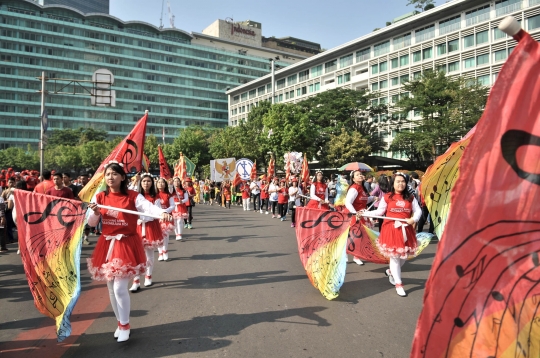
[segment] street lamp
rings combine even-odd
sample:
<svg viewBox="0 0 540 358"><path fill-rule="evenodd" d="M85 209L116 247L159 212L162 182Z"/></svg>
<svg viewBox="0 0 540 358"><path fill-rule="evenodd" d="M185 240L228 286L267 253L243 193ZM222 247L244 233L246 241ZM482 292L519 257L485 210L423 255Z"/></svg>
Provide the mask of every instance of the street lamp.
<svg viewBox="0 0 540 358"><path fill-rule="evenodd" d="M269 60L271 63L271 84L272 92L271 103L274 104L275 92L275 60L280 60L280 58L281 57L277 56L274 58L269 58Z"/></svg>

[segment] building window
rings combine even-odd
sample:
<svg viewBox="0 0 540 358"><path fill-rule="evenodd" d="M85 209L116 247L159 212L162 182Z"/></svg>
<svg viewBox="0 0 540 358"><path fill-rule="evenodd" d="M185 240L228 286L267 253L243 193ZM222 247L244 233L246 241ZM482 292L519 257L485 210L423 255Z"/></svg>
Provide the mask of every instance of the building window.
<svg viewBox="0 0 540 358"><path fill-rule="evenodd" d="M276 88L277 90L281 89L285 87L285 79L281 79L276 82Z"/></svg>
<svg viewBox="0 0 540 358"><path fill-rule="evenodd" d="M289 92L289 95L290 99L294 98L294 90L293 90Z"/></svg>
<svg viewBox="0 0 540 358"><path fill-rule="evenodd" d="M244 93L242 93L241 96L241 102L246 101L248 97L248 93L246 92Z"/></svg>
<svg viewBox="0 0 540 358"><path fill-rule="evenodd" d="M384 89L388 87L388 80L385 80L381 81L379 85L380 85L380 89Z"/></svg>
<svg viewBox="0 0 540 358"><path fill-rule="evenodd" d="M540 15L536 15L538 16L531 17L527 19L527 28L529 31L540 27Z"/></svg>
<svg viewBox="0 0 540 358"><path fill-rule="evenodd" d="M385 62L381 62L379 65L379 72L382 72L387 71L388 67L388 64L386 60Z"/></svg>
<svg viewBox="0 0 540 358"><path fill-rule="evenodd" d="M446 64L444 64L436 66L436 70L437 72L441 72L446 73Z"/></svg>
<svg viewBox="0 0 540 358"><path fill-rule="evenodd" d="M379 87L378 83L372 83L371 88L372 91L378 91Z"/></svg>
<svg viewBox="0 0 540 358"><path fill-rule="evenodd" d="M477 45L489 42L488 34L489 34L488 30L483 31L478 33L476 33L476 45Z"/></svg>
<svg viewBox="0 0 540 358"><path fill-rule="evenodd" d="M353 64L353 54L349 54L351 55L347 55L340 58L340 68L343 68L349 66Z"/></svg>
<svg viewBox="0 0 540 358"><path fill-rule="evenodd" d="M343 81L344 83L349 82L351 78L350 73L345 73L343 76Z"/></svg>
<svg viewBox="0 0 540 358"><path fill-rule="evenodd" d="M483 21L488 20L489 20L490 16L490 5L487 5L482 7L471 11L466 12L465 16L466 22L466 26L470 26Z"/></svg>
<svg viewBox="0 0 540 358"><path fill-rule="evenodd" d="M394 58L392 59L391 60L391 68L394 69L399 67L399 60L398 58Z"/></svg>
<svg viewBox="0 0 540 358"><path fill-rule="evenodd" d="M338 84L342 84L343 82L343 76L341 75L337 77L337 82Z"/></svg>
<svg viewBox="0 0 540 358"><path fill-rule="evenodd" d="M297 83L297 76L295 73L294 75L288 76L287 79L287 83L289 86Z"/></svg>
<svg viewBox="0 0 540 358"><path fill-rule="evenodd" d="M417 71L413 73L413 80L417 80L421 78L421 71Z"/></svg>
<svg viewBox="0 0 540 358"><path fill-rule="evenodd" d="M507 51L508 50L504 49L502 50L501 50L494 52L494 62L498 62L506 60L507 56Z"/></svg>
<svg viewBox="0 0 540 358"><path fill-rule="evenodd" d="M393 77L395 78L391 78L391 85L393 86L397 86L399 83L399 78L397 77Z"/></svg>
<svg viewBox="0 0 540 358"><path fill-rule="evenodd" d="M465 48L466 48L474 46L474 35L470 35L463 38L464 49Z"/></svg>
<svg viewBox="0 0 540 358"><path fill-rule="evenodd" d="M325 62L324 68L325 66L325 73L328 73L336 70L337 68L337 60L333 60L326 63Z"/></svg>
<svg viewBox="0 0 540 358"><path fill-rule="evenodd" d="M504 0L495 2L496 16L498 17L521 9L522 1L523 0Z"/></svg>
<svg viewBox="0 0 540 358"><path fill-rule="evenodd" d="M400 56L400 66L405 66L409 64L409 55L402 55L404 56Z"/></svg>
<svg viewBox="0 0 540 358"><path fill-rule="evenodd" d="M406 47L411 45L411 33L409 33L402 36L394 38L393 41L394 50L398 50Z"/></svg>
<svg viewBox="0 0 540 358"><path fill-rule="evenodd" d="M423 58L424 60L432 58L432 47L428 48L422 50L423 52Z"/></svg>
<svg viewBox="0 0 540 358"><path fill-rule="evenodd" d="M256 89L252 89L254 90L250 90L249 93L249 99L252 99L256 97Z"/></svg>
<svg viewBox="0 0 540 358"><path fill-rule="evenodd" d="M403 83L409 82L409 75L407 74L408 75L404 75L400 76L400 84L405 84Z"/></svg>
<svg viewBox="0 0 540 358"><path fill-rule="evenodd" d="M366 48L356 52L356 63L367 60L370 58L370 48Z"/></svg>
<svg viewBox="0 0 540 358"><path fill-rule="evenodd" d="M320 89L320 82L316 82L318 83L315 83L314 87L315 91L319 91Z"/></svg>
<svg viewBox="0 0 540 358"><path fill-rule="evenodd" d="M464 60L464 67L465 69L475 67L476 62L474 56L473 58L469 58Z"/></svg>
<svg viewBox="0 0 540 358"><path fill-rule="evenodd" d="M419 29L415 31L415 39L417 43L428 40L434 37L435 35L435 25L431 25L426 27Z"/></svg>
<svg viewBox="0 0 540 358"><path fill-rule="evenodd" d="M490 84L490 76L488 75L482 75L484 76L479 76L477 79L479 84L483 86L489 86Z"/></svg>
<svg viewBox="0 0 540 358"><path fill-rule="evenodd" d="M257 89L258 95L259 96L264 95L265 93L265 86L262 86Z"/></svg>
<svg viewBox="0 0 540 358"><path fill-rule="evenodd" d="M377 74L379 71L379 65L377 64L373 65L371 67L371 73L373 74Z"/></svg>
<svg viewBox="0 0 540 358"><path fill-rule="evenodd" d="M322 75L322 65L318 65L320 66L316 66L312 68L311 69L311 78L317 77Z"/></svg>
<svg viewBox="0 0 540 358"><path fill-rule="evenodd" d="M389 40L375 45L374 46L374 56L379 56L388 53L390 50L390 42Z"/></svg>
<svg viewBox="0 0 540 358"><path fill-rule="evenodd" d="M476 62L477 66L483 65L485 64L489 64L489 54L485 54L483 55L477 56Z"/></svg>
<svg viewBox="0 0 540 358"><path fill-rule="evenodd" d="M304 70L306 71L299 72L299 82L301 82L308 79L309 77L309 70Z"/></svg>
<svg viewBox="0 0 540 358"><path fill-rule="evenodd" d="M452 18L447 19L439 22L439 35L443 35L453 31L459 30L461 27L461 15L459 15Z"/></svg>
<svg viewBox="0 0 540 358"><path fill-rule="evenodd" d="M421 61L421 51L417 51L413 53L413 62L417 62Z"/></svg>
<svg viewBox="0 0 540 358"><path fill-rule="evenodd" d="M448 72L454 72L459 71L460 67L459 66L459 61L455 61L455 62L448 63Z"/></svg>
<svg viewBox="0 0 540 358"><path fill-rule="evenodd" d="M392 95L391 98L391 103L395 104L396 103L399 101L399 95Z"/></svg>
<svg viewBox="0 0 540 358"><path fill-rule="evenodd" d="M459 40L457 39L448 42L448 50L449 54L451 52L458 51L459 49Z"/></svg>
<svg viewBox="0 0 540 358"><path fill-rule="evenodd" d="M441 56L446 54L446 43L441 44L437 45L437 56Z"/></svg>
<svg viewBox="0 0 540 358"><path fill-rule="evenodd" d="M301 90L299 87L296 91L296 93L297 97L301 95L302 93L301 94Z"/></svg>
<svg viewBox="0 0 540 358"><path fill-rule="evenodd" d="M507 35L504 32L497 28L494 28L493 31L493 36L494 40L497 40L506 38Z"/></svg>

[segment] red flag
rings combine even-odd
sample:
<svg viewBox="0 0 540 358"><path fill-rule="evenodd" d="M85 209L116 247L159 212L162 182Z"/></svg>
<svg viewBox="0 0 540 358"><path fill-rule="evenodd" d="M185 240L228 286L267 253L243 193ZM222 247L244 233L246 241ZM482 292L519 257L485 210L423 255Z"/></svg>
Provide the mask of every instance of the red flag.
<svg viewBox="0 0 540 358"><path fill-rule="evenodd" d="M237 170L234 178L232 182L232 185L236 187L236 186L241 184L242 182L242 180L239 174L238 170Z"/></svg>
<svg viewBox="0 0 540 358"><path fill-rule="evenodd" d="M180 153L180 158L175 167L174 176L179 178L183 181L187 176L187 172L185 160L183 153Z"/></svg>
<svg viewBox="0 0 540 358"><path fill-rule="evenodd" d="M251 170L250 177L251 181L256 181L257 179L257 174L256 159Z"/></svg>
<svg viewBox="0 0 540 358"><path fill-rule="evenodd" d="M160 172L160 177L163 178L167 179L171 179L171 174L169 168L169 167L166 161L160 145L158 147L159 162Z"/></svg>
<svg viewBox="0 0 540 358"><path fill-rule="evenodd" d="M308 183L309 179L309 169L306 155L304 152L304 157L301 169L301 175L300 173L301 181L304 183Z"/></svg>
<svg viewBox="0 0 540 358"><path fill-rule="evenodd" d="M90 201L101 183L104 176L105 166L107 164L112 160L123 163L125 172L139 172L142 168L145 137L148 115L146 112L145 114L137 123L129 134L125 137L123 141L119 143L106 159L102 163L89 182L80 192L78 195L83 201Z"/></svg>
<svg viewBox="0 0 540 358"><path fill-rule="evenodd" d="M149 172L150 159L148 157L144 152L143 155L142 165L146 172Z"/></svg>
<svg viewBox="0 0 540 358"><path fill-rule="evenodd" d="M272 156L269 163L267 172L268 174L268 180L271 181L275 173L275 161L273 157L274 156Z"/></svg>
<svg viewBox="0 0 540 358"><path fill-rule="evenodd" d="M289 182L290 172L290 163L288 159L287 158L286 167L286 174L285 179L287 183Z"/></svg>
<svg viewBox="0 0 540 358"><path fill-rule="evenodd" d="M463 154L460 165L460 175L452 193L452 208L425 289L423 310L419 318L412 347L411 357L540 357L538 321L540 286L540 239L540 111L540 45L525 32L520 30L521 39L502 69L492 90L482 117L477 125L476 133Z"/></svg>

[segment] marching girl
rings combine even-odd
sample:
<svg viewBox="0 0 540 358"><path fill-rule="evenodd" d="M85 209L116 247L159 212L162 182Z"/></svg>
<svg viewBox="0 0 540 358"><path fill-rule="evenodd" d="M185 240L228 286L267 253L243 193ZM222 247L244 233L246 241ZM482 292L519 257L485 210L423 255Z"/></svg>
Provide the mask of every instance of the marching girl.
<svg viewBox="0 0 540 358"><path fill-rule="evenodd" d="M274 177L268 187L269 201L269 205L271 205L272 214L272 218L275 218L275 213L278 200L278 189L279 191L278 177Z"/></svg>
<svg viewBox="0 0 540 358"><path fill-rule="evenodd" d="M244 211L249 211L250 209L250 193L251 191L248 182L244 180L240 186L240 191L242 194L242 199L243 207Z"/></svg>
<svg viewBox="0 0 540 358"><path fill-rule="evenodd" d="M417 245L416 234L413 225L418 222L422 214L422 210L413 195L407 190L407 186L409 179L408 175L397 172L394 177L390 192L386 194L380 202L377 210L370 211L368 215L378 216L382 216L386 214L387 217L394 218L405 219L407 222L390 220L385 220L379 237L377 243L380 252L390 260L389 269L385 273L389 278L390 283L395 285L396 291L398 295L404 297L407 295L404 290L401 278L401 268L406 261L409 255L414 255L418 249Z"/></svg>
<svg viewBox="0 0 540 358"><path fill-rule="evenodd" d="M280 186L277 193L278 193L278 217L282 221L284 221L286 217L287 208L289 196L288 191L287 184L285 179L281 179L280 184Z"/></svg>
<svg viewBox="0 0 540 358"><path fill-rule="evenodd" d="M175 177L173 180L173 184L174 190L172 196L175 203L175 209L172 214L174 218L175 232L177 241L182 240L182 232L184 225L184 218L187 217L187 212L186 203L190 200L187 191L182 187L182 183L179 177Z"/></svg>
<svg viewBox="0 0 540 358"><path fill-rule="evenodd" d="M193 216L192 216L194 204L193 199L196 194L195 190L193 187L192 179L187 177L184 181L185 186L186 184L185 190L188 194L188 202L185 203L187 211L187 216L184 220L184 228L192 229L192 222Z"/></svg>
<svg viewBox="0 0 540 358"><path fill-rule="evenodd" d="M156 206L160 207L170 214L174 211L176 207L175 202L172 195L169 193L167 181L163 178L159 178L156 184L158 192L157 195ZM168 261L168 253L169 235L174 231L175 227L174 223L168 222L161 222L161 226L164 238L163 242L163 246L158 247L158 261Z"/></svg>
<svg viewBox="0 0 540 358"><path fill-rule="evenodd" d="M268 189L269 185L264 177L261 181L261 192L260 196L261 200L260 212L262 215L263 211L263 207L265 207L265 214L268 214L268 202L269 198Z"/></svg>
<svg viewBox="0 0 540 358"><path fill-rule="evenodd" d="M228 204L228 209L230 209L231 203L231 185L229 180L226 180L223 184L223 191L224 203L224 207L227 207Z"/></svg>
<svg viewBox="0 0 540 358"><path fill-rule="evenodd" d="M349 213L355 214L359 214L364 211L367 207L368 202L375 200L375 197L369 195L366 191L364 186L365 178L361 171L356 170L351 173L351 179L353 183L348 189L346 198L345 199L345 206ZM364 265L364 263L359 257L353 256L353 261L359 265ZM356 224L361 225L362 223L360 215L356 215L358 216Z"/></svg>
<svg viewBox="0 0 540 358"><path fill-rule="evenodd" d="M142 216L137 220L137 232L142 239L144 249L146 254L147 262L146 272L144 286L152 286L152 275L154 263L154 250L157 248L162 246L164 238L160 223L153 218ZM139 182L139 193L143 195L145 199L155 205L157 198L156 190L152 176L147 173L143 173ZM138 274L134 278L132 287L130 289L131 292L137 292L140 288L140 278ZM160 206L156 205L158 208L162 208Z"/></svg>
<svg viewBox="0 0 540 358"><path fill-rule="evenodd" d="M193 187L195 191L195 195L193 199L194 201L194 203L199 204L200 202L200 185L198 180L196 179L198 178L194 178Z"/></svg>
<svg viewBox="0 0 540 358"><path fill-rule="evenodd" d="M129 340L130 330L129 320L130 312L130 300L128 286L130 279L145 272L147 260L141 238L137 232L137 216L108 209L100 209L94 202L88 205L93 212L88 219L89 225L95 226L102 217L103 229L94 251L88 260L88 268L94 280L106 280L112 308L118 321L118 327L113 335L119 343ZM96 196L96 203L161 216L163 220L171 220L170 215L154 205L137 192L128 189L128 180L122 165L112 161L106 166L105 177L107 189Z"/></svg>
<svg viewBox="0 0 540 358"><path fill-rule="evenodd" d="M300 195L302 195L302 191L298 185L298 180L297 178L293 178L291 182L291 187L289 187L289 205L291 212L291 227L295 228L296 220L296 207L300 207L301 206Z"/></svg>
<svg viewBox="0 0 540 358"><path fill-rule="evenodd" d="M319 209L320 204L320 209L325 210L329 210L328 192L328 188L326 183L324 183L323 177L323 173L320 171L318 171L312 184L310 188L310 200L306 207L311 208Z"/></svg>
<svg viewBox="0 0 540 358"><path fill-rule="evenodd" d="M207 205L209 204L210 196L210 192L209 181L207 178L204 183L203 190L203 196L204 204Z"/></svg>

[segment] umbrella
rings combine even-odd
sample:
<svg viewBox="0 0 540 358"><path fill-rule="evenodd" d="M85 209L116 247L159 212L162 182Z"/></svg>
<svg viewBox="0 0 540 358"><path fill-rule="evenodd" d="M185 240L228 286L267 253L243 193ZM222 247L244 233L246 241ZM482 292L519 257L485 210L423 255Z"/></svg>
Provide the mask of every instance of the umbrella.
<svg viewBox="0 0 540 358"><path fill-rule="evenodd" d="M350 162L352 163L348 163L343 166L339 168L339 170L344 171L350 171L357 170L369 172L367 171L373 171L373 169L371 167L364 163L358 162Z"/></svg>

